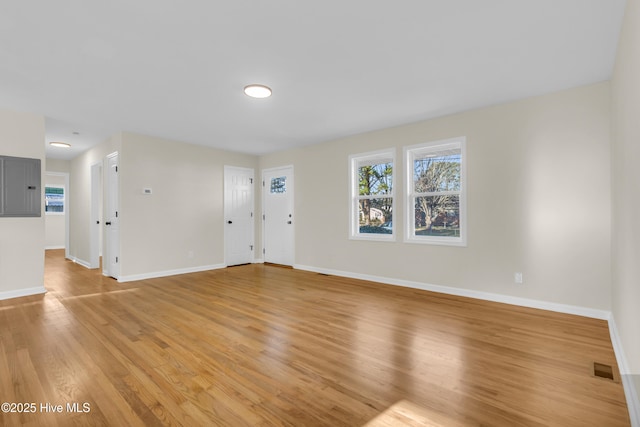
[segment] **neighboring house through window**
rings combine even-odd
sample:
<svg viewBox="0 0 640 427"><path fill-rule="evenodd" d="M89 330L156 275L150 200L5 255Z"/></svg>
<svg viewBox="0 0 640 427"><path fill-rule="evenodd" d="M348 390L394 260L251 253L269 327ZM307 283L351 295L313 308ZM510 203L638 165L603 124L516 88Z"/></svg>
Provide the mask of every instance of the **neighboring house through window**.
<svg viewBox="0 0 640 427"><path fill-rule="evenodd" d="M45 188L45 214L65 214L65 189L63 186L47 185Z"/></svg>
<svg viewBox="0 0 640 427"><path fill-rule="evenodd" d="M393 149L379 151L349 156L351 206L350 211L350 237L356 239L379 240L394 240L395 236L393 219L394 193L394 164L395 154Z"/></svg>

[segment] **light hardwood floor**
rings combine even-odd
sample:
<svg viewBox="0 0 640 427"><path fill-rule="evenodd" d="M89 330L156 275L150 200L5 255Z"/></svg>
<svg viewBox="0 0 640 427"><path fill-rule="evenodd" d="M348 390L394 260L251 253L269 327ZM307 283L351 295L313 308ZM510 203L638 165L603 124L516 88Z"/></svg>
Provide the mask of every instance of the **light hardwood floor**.
<svg viewBox="0 0 640 427"><path fill-rule="evenodd" d="M126 426L158 425L299 426L385 426L399 425L468 426L629 426L629 420L607 327L604 321L262 265L254 265L122 284L63 259L63 251L46 251L46 295L0 301L0 402L36 403L36 413L0 413L0 425L103 425ZM593 361L614 365L615 382L592 376ZM86 402L89 413L69 413L65 405ZM62 405L63 413L45 413L40 404Z"/></svg>

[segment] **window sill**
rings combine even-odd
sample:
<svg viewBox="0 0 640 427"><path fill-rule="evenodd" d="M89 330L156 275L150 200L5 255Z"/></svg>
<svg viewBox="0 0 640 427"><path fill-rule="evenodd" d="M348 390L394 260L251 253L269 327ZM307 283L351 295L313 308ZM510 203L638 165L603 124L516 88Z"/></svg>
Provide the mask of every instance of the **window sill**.
<svg viewBox="0 0 640 427"><path fill-rule="evenodd" d="M463 247L467 247L467 243L465 239L459 238L454 239L438 238L417 238L405 237L404 243L408 243L424 245L450 246Z"/></svg>
<svg viewBox="0 0 640 427"><path fill-rule="evenodd" d="M396 236L394 235L352 235L348 238L351 240L370 241L391 242L395 242L396 240Z"/></svg>

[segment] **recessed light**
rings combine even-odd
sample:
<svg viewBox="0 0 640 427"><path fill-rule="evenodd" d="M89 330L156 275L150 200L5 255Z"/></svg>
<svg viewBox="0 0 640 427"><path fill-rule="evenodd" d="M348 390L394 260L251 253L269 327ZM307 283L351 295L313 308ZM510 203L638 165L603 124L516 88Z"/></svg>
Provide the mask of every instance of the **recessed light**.
<svg viewBox="0 0 640 427"><path fill-rule="evenodd" d="M264 85L256 84L252 84L244 87L244 93L249 96L255 98L266 98L272 95L272 90L268 87Z"/></svg>
<svg viewBox="0 0 640 427"><path fill-rule="evenodd" d="M64 148L69 148L72 146L68 143L55 141L54 142L50 142L51 147L52 146Z"/></svg>

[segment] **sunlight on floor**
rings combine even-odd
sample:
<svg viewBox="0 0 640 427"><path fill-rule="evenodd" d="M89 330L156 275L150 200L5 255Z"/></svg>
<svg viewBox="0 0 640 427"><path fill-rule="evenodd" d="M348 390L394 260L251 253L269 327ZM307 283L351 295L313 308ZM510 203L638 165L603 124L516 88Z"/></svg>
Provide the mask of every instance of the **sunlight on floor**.
<svg viewBox="0 0 640 427"><path fill-rule="evenodd" d="M433 427L440 427L463 426L464 424L454 420L446 415L417 405L405 400L401 400L390 407L375 418L362 427L396 427L400 426Z"/></svg>

